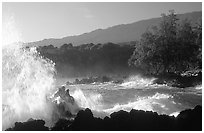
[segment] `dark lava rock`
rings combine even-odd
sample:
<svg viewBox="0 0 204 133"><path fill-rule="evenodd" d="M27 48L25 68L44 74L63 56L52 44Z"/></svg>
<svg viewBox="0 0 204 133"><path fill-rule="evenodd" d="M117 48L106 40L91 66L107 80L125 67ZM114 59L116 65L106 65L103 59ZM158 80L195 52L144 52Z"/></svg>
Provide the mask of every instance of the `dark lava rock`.
<svg viewBox="0 0 204 133"><path fill-rule="evenodd" d="M70 130L75 131L201 131L202 129L202 107L198 105L194 109L190 109L182 111L180 113L176 118L172 116L164 115L158 115L157 113L149 111L136 110L132 109L130 112L122 111L115 112L110 115L110 117L106 117L103 119L93 117L93 114L90 109L87 109L79 111L74 121L64 120L59 120L54 127L51 128L51 130L55 130L66 131ZM48 128L44 126L45 122L41 120L33 120L35 121L31 121L23 123L16 123L14 128L7 129L7 130L12 131L31 131L42 130L40 131L48 130Z"/></svg>
<svg viewBox="0 0 204 133"><path fill-rule="evenodd" d="M100 83L109 82L113 80L109 77L105 76L96 76L98 77L94 77L82 78L81 80L77 79L74 79L76 80L72 83L75 84L90 84L95 82Z"/></svg>
<svg viewBox="0 0 204 133"><path fill-rule="evenodd" d="M58 121L52 129L54 131L64 131L68 130L69 126L70 126L71 122L70 120L62 119L58 120Z"/></svg>
<svg viewBox="0 0 204 133"><path fill-rule="evenodd" d="M169 73L157 76L155 77L157 78L154 82L154 83L161 84L165 84L169 86L182 88L191 87L201 84L202 84L202 72L197 72L199 73L188 75L178 75L174 73Z"/></svg>
<svg viewBox="0 0 204 133"><path fill-rule="evenodd" d="M47 126L46 128L44 125L46 123L42 120L30 120L28 121L23 123L19 122L17 122L15 123L15 127L7 129L7 131L47 131L49 130Z"/></svg>
<svg viewBox="0 0 204 133"><path fill-rule="evenodd" d="M93 117L93 115L90 109L82 110L78 112L77 116L73 122L66 130L81 131L198 131L202 130L202 108L201 106L197 106L193 109L189 109L181 112L176 118L172 116L164 115L158 115L157 113L149 111L135 110L133 109L129 112L124 111L122 110L111 114L110 117L106 117L103 119Z"/></svg>

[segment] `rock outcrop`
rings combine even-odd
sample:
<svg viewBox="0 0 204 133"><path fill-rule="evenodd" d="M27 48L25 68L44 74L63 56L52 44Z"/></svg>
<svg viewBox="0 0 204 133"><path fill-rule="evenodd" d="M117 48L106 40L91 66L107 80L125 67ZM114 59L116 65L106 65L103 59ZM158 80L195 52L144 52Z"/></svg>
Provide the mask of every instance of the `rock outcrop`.
<svg viewBox="0 0 204 133"><path fill-rule="evenodd" d="M93 114L90 109L87 109L79 111L74 121L72 121L60 119L50 130L70 131L201 131L202 129L202 107L197 105L194 109L190 109L182 111L180 113L177 117L165 115L158 115L157 113L149 111L144 112L146 111L136 110L132 109L130 112L122 111L115 112L110 115L110 117L105 117L104 119L96 118L93 115ZM44 124L42 120L33 120L35 121L31 121L23 123L16 123L14 128L6 129L9 130L17 131L30 130L48 130L48 128L42 125Z"/></svg>

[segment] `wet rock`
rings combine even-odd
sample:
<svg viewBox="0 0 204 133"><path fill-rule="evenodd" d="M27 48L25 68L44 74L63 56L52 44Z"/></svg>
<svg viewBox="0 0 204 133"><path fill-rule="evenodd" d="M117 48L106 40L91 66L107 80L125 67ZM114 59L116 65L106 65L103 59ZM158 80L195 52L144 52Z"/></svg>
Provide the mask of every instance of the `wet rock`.
<svg viewBox="0 0 204 133"><path fill-rule="evenodd" d="M115 112L110 115L110 117L105 117L104 119L96 118L93 115L93 114L90 109L87 109L79 111L74 121L60 119L56 124L51 130L59 130L64 131L62 130L83 131L201 131L202 129L202 108L201 106L197 106L193 109L189 109L181 112L180 113L176 118L174 116L162 115L158 115L157 113L149 111L136 110L132 109L130 112L122 111ZM16 123L14 128L11 128L7 130L14 131L25 131L39 130L43 131L44 130L48 130L48 128L44 126L45 122L41 120L33 120L35 121L31 121L23 123Z"/></svg>
<svg viewBox="0 0 204 133"><path fill-rule="evenodd" d="M76 80L72 83L75 84L89 84L97 82L98 83L100 83L109 82L113 80L109 77L105 76L96 76L98 77L94 77L82 78L81 80L77 79L74 79Z"/></svg>
<svg viewBox="0 0 204 133"><path fill-rule="evenodd" d="M157 76L157 78L154 82L154 83L159 84L165 84L169 86L182 88L191 87L201 84L202 84L202 72L199 72L199 73L188 75L190 74L179 75L172 73L170 73L162 75Z"/></svg>
<svg viewBox="0 0 204 133"><path fill-rule="evenodd" d="M58 121L52 129L52 131L64 131L68 130L71 123L71 121L69 120L63 119L62 119L58 120Z"/></svg>
<svg viewBox="0 0 204 133"><path fill-rule="evenodd" d="M176 125L175 123L176 129L181 130L190 131L194 131L194 130L198 131L202 130L202 108L201 106L197 106L192 110L190 109L182 111L180 113L176 118Z"/></svg>
<svg viewBox="0 0 204 133"><path fill-rule="evenodd" d="M58 93L55 93L54 97L58 97L59 96L64 102L74 104L75 103L74 99L69 93L69 89L65 90L66 89L63 85L62 87L60 87L58 91L56 92Z"/></svg>
<svg viewBox="0 0 204 133"><path fill-rule="evenodd" d="M31 119L27 122L22 123L20 122L16 122L14 127L12 128L7 129L7 131L47 131L49 130L48 127L43 126L45 125L45 122L42 120L31 120Z"/></svg>

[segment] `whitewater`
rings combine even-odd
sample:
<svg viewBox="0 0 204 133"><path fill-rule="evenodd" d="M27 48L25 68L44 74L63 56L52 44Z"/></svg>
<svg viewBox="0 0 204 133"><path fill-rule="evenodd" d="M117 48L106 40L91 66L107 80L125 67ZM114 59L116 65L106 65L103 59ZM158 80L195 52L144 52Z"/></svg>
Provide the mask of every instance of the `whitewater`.
<svg viewBox="0 0 204 133"><path fill-rule="evenodd" d="M14 122L27 122L30 118L35 119L42 119L46 122L46 126L51 127L56 123L59 118L67 118L66 114L66 110L75 116L80 109L90 108L93 112L94 116L103 118L110 115L112 113L121 110L129 111L133 109L157 112L159 114L164 114L177 116L179 112L185 109L192 108L197 105L202 105L202 91L200 86L188 88L176 88L165 85L152 84L155 78L144 78L139 75L129 76L124 82L119 84L111 82L91 84L86 84L64 85L64 81L60 84L56 84L62 79L56 78L57 73L55 69L55 63L48 59L42 57L37 51L35 47L27 48L20 43L16 44L8 45L2 49L2 84L2 112L3 130L14 126ZM75 101L74 105L68 102L65 102L62 97L55 97L53 96L61 86L65 86L66 90L68 89Z"/></svg>
<svg viewBox="0 0 204 133"><path fill-rule="evenodd" d="M177 116L179 112L186 109L193 108L197 105L202 105L202 90L197 87L182 88L170 87L166 85L161 85L153 84L153 79L142 78L141 76L135 75L137 76L132 76L125 81L124 83L120 84L116 84L112 82L105 83L99 84L89 84L67 85L67 88L69 88L71 94L75 99L78 105L84 108L90 108L95 116L96 117L104 117L112 113L121 110L130 111L132 109L157 112L159 114L163 114Z"/></svg>
<svg viewBox="0 0 204 133"><path fill-rule="evenodd" d="M15 122L25 122L31 119L41 119L46 122L45 126L52 127L60 118L69 119L65 112L69 112L75 116L80 109L90 108L92 110L95 117L104 117L110 115L110 113L121 110L129 111L132 109L158 112L158 114L177 115L182 110L195 107L197 105L202 105L202 86L191 87L187 88L176 88L163 85L152 84L155 79L153 78L143 78L138 75L133 75L128 78L121 84L116 84L111 82L98 84L65 85L66 90L69 89L70 95L74 98L75 102L74 104L66 101L66 98L52 96L57 93L59 88L70 79L63 79L57 78L57 72L55 69L55 64L52 60L42 57L37 51L35 47L28 48L22 43L10 43L20 41L16 28L12 28L12 23L5 23L7 24L3 30L2 62L2 129L4 130L14 126Z"/></svg>

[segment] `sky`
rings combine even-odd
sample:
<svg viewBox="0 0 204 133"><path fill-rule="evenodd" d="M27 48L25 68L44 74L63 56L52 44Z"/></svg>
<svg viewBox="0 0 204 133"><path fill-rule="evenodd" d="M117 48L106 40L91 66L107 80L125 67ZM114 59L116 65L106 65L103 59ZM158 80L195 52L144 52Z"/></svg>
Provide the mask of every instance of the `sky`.
<svg viewBox="0 0 204 133"><path fill-rule="evenodd" d="M18 3L10 2L7 3L3 2L2 5L2 26L4 27L8 22L11 18L15 22L15 26L21 34L23 42L28 42L37 41L50 38L60 38L68 36L78 35L98 29L104 29L116 25L121 24L125 24L135 22L141 20L153 18L160 17L162 13L168 13L168 11L174 9L178 13L184 13L196 11L202 11L202 3L200 2L189 3L185 2L176 2L172 3L166 2L161 3L157 2L150 3L150 2L141 3L137 2L132 3L128 2L128 3L121 2L105 3L106 2L100 3L98 2L94 3L86 2L88 3L77 2L79 3L63 2L49 2L51 3L46 2L42 3L42 2L37 3L27 2L29 3L17 2Z"/></svg>

